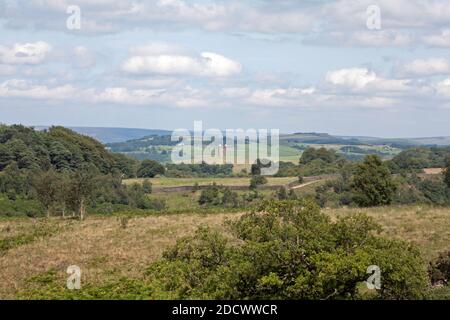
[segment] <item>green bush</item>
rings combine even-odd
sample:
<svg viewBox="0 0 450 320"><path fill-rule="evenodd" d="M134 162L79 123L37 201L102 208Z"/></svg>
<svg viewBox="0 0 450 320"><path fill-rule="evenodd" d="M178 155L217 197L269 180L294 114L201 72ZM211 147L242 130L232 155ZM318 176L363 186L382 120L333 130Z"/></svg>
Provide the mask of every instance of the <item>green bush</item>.
<svg viewBox="0 0 450 320"><path fill-rule="evenodd" d="M375 235L380 229L371 219L361 214L344 217L333 223L312 201L272 201L264 203L256 210L241 217L238 221L228 224L229 229L234 236L234 240L217 231L201 227L194 235L179 240L175 246L165 252L162 259L149 267L148 276L154 290L155 298L170 299L349 299L362 298L364 293L359 289L369 276L366 272L369 266L376 265L380 267L382 274L382 288L366 297L380 299L416 299L423 298L427 290L426 270L418 250L404 242L385 239Z"/></svg>
<svg viewBox="0 0 450 320"><path fill-rule="evenodd" d="M239 206L239 199L237 193L232 191L227 187L217 186L215 183L202 190L198 203L201 205L211 205L218 206L220 205L224 207L233 207L235 208Z"/></svg>
<svg viewBox="0 0 450 320"><path fill-rule="evenodd" d="M396 190L396 186L392 179L390 169L381 160L378 156L374 155L365 156L364 162L358 165L355 173L353 177L352 190L355 195L355 200L358 205L366 207L371 206L387 205L392 202Z"/></svg>
<svg viewBox="0 0 450 320"><path fill-rule="evenodd" d="M155 161L151 160L143 160L140 165L137 171L137 176L140 178L152 178L160 174L164 174L165 170L165 168L159 163Z"/></svg>
<svg viewBox="0 0 450 320"><path fill-rule="evenodd" d="M266 177L258 175L253 175L250 182L250 189L256 189L258 186L263 185L268 183L266 182L268 182Z"/></svg>

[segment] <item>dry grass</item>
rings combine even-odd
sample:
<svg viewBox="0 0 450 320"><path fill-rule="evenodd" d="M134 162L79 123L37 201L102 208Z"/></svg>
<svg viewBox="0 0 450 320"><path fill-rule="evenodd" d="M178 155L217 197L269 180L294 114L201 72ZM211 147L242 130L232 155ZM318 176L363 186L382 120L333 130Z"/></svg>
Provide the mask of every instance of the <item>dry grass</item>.
<svg viewBox="0 0 450 320"><path fill-rule="evenodd" d="M325 212L334 217L357 212L363 212L370 216L383 227L383 234L391 238L406 240L419 246L423 254L424 258L428 261L437 257L438 253L445 250L450 250L450 208L421 205L416 206L394 206L363 209L350 208L332 209L325 209Z"/></svg>
<svg viewBox="0 0 450 320"><path fill-rule="evenodd" d="M198 215L185 214L179 215L131 218L124 230L118 217L103 218L99 217L92 217L82 222L69 220L64 221L68 223L76 223L70 228L49 238L42 238L30 243L10 250L0 257L0 298L13 298L19 289L24 286L24 281L31 276L51 270L55 270L64 280L66 268L71 265L78 265L82 270L84 283L101 283L112 277L128 276L133 277L142 273L152 261L161 256L162 252L179 238L191 233L201 225L208 225L214 227L220 227L225 218L233 216L230 214ZM19 222L24 228L31 229L34 222L23 220ZM0 222L0 230L12 222Z"/></svg>
<svg viewBox="0 0 450 320"><path fill-rule="evenodd" d="M240 214L229 214L211 214L207 215L187 214L130 218L126 223L122 223L120 217L89 217L86 221L64 220L55 218L48 221L27 219L0 221L0 229L2 237L21 234L32 231L40 224L50 224L58 227L59 232L35 239L31 242L11 248L0 256L0 298L14 298L18 291L26 286L25 279L54 269L63 282L67 277L66 270L69 265L81 266L83 283L98 284L123 276L130 277L139 277L152 261L159 258L164 250L182 236L190 234L200 226L208 225L214 228L223 228L223 221L228 218L237 218ZM405 206L397 207L362 209L325 209L326 213L333 217L361 211L367 213L383 226L385 235L413 242L420 246L426 259L434 258L439 251L450 250L450 208L436 208L425 206Z"/></svg>
<svg viewBox="0 0 450 320"><path fill-rule="evenodd" d="M423 169L425 173L425 174L434 175L442 174L444 170L443 168L425 168L427 169Z"/></svg>

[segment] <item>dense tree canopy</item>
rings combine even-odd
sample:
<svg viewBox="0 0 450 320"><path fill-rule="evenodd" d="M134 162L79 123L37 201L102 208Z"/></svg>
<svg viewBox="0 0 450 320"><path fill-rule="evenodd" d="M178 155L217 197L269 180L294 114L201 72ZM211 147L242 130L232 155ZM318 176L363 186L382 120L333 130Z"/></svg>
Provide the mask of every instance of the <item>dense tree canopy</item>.
<svg viewBox="0 0 450 320"><path fill-rule="evenodd" d="M97 141L89 137L78 134L68 129L61 127L52 127L47 130L39 131L19 125L5 126L7 125L0 125L0 170L4 169L15 161L19 169L23 169L36 170L36 169L47 170L51 168L59 172L68 171L75 171L87 165L93 165L98 169L100 173L106 174L118 170L128 177L134 176L136 164L133 160L127 158L121 155L113 154L105 149L103 145Z"/></svg>
<svg viewBox="0 0 450 320"><path fill-rule="evenodd" d="M328 150L325 148L321 148L315 149L317 148L308 147L302 154L301 158L300 159L300 164L307 164L313 161L314 160L319 160L319 159L327 163L331 163L337 160L339 157L334 150Z"/></svg>
<svg viewBox="0 0 450 320"><path fill-rule="evenodd" d="M421 148L413 148L403 151L392 159L390 163L391 170L395 171L406 170L429 168L440 168L445 166L447 156L450 156L450 148L427 148L423 147Z"/></svg>
<svg viewBox="0 0 450 320"><path fill-rule="evenodd" d="M137 176L140 178L152 178L156 176L157 175L164 174L165 170L164 166L157 162L156 161L147 159L148 160L143 160L140 165L137 172Z"/></svg>
<svg viewBox="0 0 450 320"><path fill-rule="evenodd" d="M370 155L365 157L364 161L356 167L356 170L353 179L352 188L355 195L355 201L361 206L370 206L387 205L392 202L396 187L392 179L391 173L388 167L381 160L377 155Z"/></svg>
<svg viewBox="0 0 450 320"><path fill-rule="evenodd" d="M145 195L151 192L151 185L147 181L143 186L135 185L128 187L122 184L122 179L136 176L138 162L121 154L114 154L105 149L103 145L95 140L61 127L53 127L46 131L39 131L19 125L10 126L0 125L0 197L6 198L19 208L23 204L31 204L21 214L36 216L46 211L48 215L54 214L63 215L67 212L84 217L88 209L107 212L112 212L116 206L126 205L134 208L159 210L164 207L164 203L151 200ZM8 207L6 213L10 214L16 211Z"/></svg>

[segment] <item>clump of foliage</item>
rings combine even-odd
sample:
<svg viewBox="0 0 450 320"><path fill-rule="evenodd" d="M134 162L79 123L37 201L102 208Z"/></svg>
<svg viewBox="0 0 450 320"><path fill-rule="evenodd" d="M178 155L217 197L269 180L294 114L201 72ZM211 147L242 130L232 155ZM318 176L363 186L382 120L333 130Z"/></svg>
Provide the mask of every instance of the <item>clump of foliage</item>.
<svg viewBox="0 0 450 320"><path fill-rule="evenodd" d="M266 184L268 182L266 177L259 175L253 175L250 182L250 189L255 189L259 186Z"/></svg>
<svg viewBox="0 0 450 320"><path fill-rule="evenodd" d="M33 300L45 299L48 300L94 300L102 299L113 300L133 300L150 299L153 289L140 279L134 279L123 277L108 281L100 286L96 286L89 284L83 284L79 290L71 290L67 289L65 275L62 277L54 268L45 272L33 276L26 279L26 289L19 291L17 297L18 299Z"/></svg>
<svg viewBox="0 0 450 320"><path fill-rule="evenodd" d="M425 168L439 168L444 167L446 162L446 158L450 156L450 148L428 148L422 147L420 148L413 148L403 151L399 154L394 157L389 163L390 168L393 172L397 173L403 171L419 171Z"/></svg>
<svg viewBox="0 0 450 320"><path fill-rule="evenodd" d="M142 161L137 171L137 176L140 178L152 178L156 176L156 175L160 175L164 174L165 170L164 165L163 167L160 163L153 160L152 160L147 159Z"/></svg>
<svg viewBox="0 0 450 320"><path fill-rule="evenodd" d="M446 168L445 166L444 173L444 181L450 189L450 155L447 159Z"/></svg>
<svg viewBox="0 0 450 320"><path fill-rule="evenodd" d="M320 160L326 163L332 163L336 161L339 157L334 150L328 150L325 148L321 148L315 149L317 148L308 147L302 154L301 158L300 159L300 164L307 164L315 160Z"/></svg>
<svg viewBox="0 0 450 320"><path fill-rule="evenodd" d="M321 207L332 206L347 205L351 205L355 204L354 199L355 196L352 191L352 180L354 173L355 169L355 165L348 163L341 168L339 172L339 176L337 179L328 181L324 184L316 188L316 201Z"/></svg>
<svg viewBox="0 0 450 320"><path fill-rule="evenodd" d="M430 263L428 270L428 272L432 285L436 286L437 285L447 285L450 277L450 251L439 253L439 257L435 261Z"/></svg>
<svg viewBox="0 0 450 320"><path fill-rule="evenodd" d="M71 130L61 127L52 127L47 130L39 131L19 125L5 126L7 125L0 125L0 171L4 169L11 164L15 163L19 169L27 169L32 170L39 169L45 171L51 168L59 172L66 171L75 171L80 168L87 165L94 165L102 174L107 174L119 169L128 177L134 177L135 171L136 161L126 157L108 152L102 144L95 140L89 137L75 133Z"/></svg>
<svg viewBox="0 0 450 320"><path fill-rule="evenodd" d="M239 207L239 200L238 196L236 192L232 192L228 187L218 186L215 183L202 190L201 194L198 201L200 205L209 205L229 207Z"/></svg>
<svg viewBox="0 0 450 320"><path fill-rule="evenodd" d="M390 170L377 155L367 155L364 160L363 163L359 164L356 168L352 183L352 191L354 194L354 199L357 204L365 207L372 206L387 205L391 203L393 199L396 190L396 186L393 181Z"/></svg>
<svg viewBox="0 0 450 320"><path fill-rule="evenodd" d="M429 176L421 177L414 173L401 176L395 178L398 188L393 202L399 204L404 204L421 203L443 205L450 203L450 192L441 176Z"/></svg>
<svg viewBox="0 0 450 320"><path fill-rule="evenodd" d="M286 187L281 187L277 190L276 194L276 198L279 200L293 200L297 199L297 195L295 194L294 190L290 189L292 190L287 191Z"/></svg>
<svg viewBox="0 0 450 320"><path fill-rule="evenodd" d="M279 162L279 170L275 176L283 177L290 176L312 176L337 173L340 169L348 163L348 162L345 158L338 154L333 150L328 150L325 148L319 148L307 147L303 152L298 165L288 162Z"/></svg>
<svg viewBox="0 0 450 320"><path fill-rule="evenodd" d="M153 298L172 299L359 299L363 293L358 289L368 277L367 268L372 265L380 266L382 274L382 287L368 297L379 299L422 299L427 289L427 274L420 255L416 248L402 241L384 239L376 235L380 228L369 218L361 214L342 217L333 223L312 201L270 201L262 204L254 211L243 216L237 221L227 224L234 238L214 230L201 227L194 235L182 239L173 247L165 252L162 259L151 266L147 274L153 288Z"/></svg>
<svg viewBox="0 0 450 320"><path fill-rule="evenodd" d="M180 178L187 177L209 177L213 176L218 177L225 177L233 175L233 165L231 164L218 165L210 164L204 162L200 164L177 164L167 163L165 176L170 177L176 177Z"/></svg>

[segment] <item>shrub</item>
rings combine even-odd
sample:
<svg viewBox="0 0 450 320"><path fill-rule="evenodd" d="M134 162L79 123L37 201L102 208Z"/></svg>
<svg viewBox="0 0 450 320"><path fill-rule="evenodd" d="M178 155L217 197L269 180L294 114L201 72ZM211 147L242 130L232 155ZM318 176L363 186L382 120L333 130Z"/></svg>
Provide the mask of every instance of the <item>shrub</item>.
<svg viewBox="0 0 450 320"><path fill-rule="evenodd" d="M153 193L152 192L152 184L149 179L144 179L143 183L142 184L142 188L144 192L144 193L149 194Z"/></svg>
<svg viewBox="0 0 450 320"><path fill-rule="evenodd" d="M201 205L210 204L220 204L219 188L215 183L205 188L207 189L202 190L199 200L199 204Z"/></svg>
<svg viewBox="0 0 450 320"><path fill-rule="evenodd" d="M377 155L370 155L365 157L364 162L358 165L354 174L352 188L355 195L355 200L358 205L366 207L370 206L387 205L392 202L396 187L392 179L390 170L381 160Z"/></svg>
<svg viewBox="0 0 450 320"><path fill-rule="evenodd" d="M288 196L287 191L285 187L280 187L277 192L277 196L278 200L287 200L288 198Z"/></svg>
<svg viewBox="0 0 450 320"><path fill-rule="evenodd" d="M239 207L239 201L237 193L233 192L227 187L220 187L215 184L212 185L207 187L206 189L202 190L199 200L199 205L207 205L207 204L216 206L221 205L225 207Z"/></svg>
<svg viewBox="0 0 450 320"><path fill-rule="evenodd" d="M159 174L164 174L165 170L165 168L159 163L155 161L151 160L144 160L139 167L137 172L137 176L140 178L152 178Z"/></svg>
<svg viewBox="0 0 450 320"><path fill-rule="evenodd" d="M440 253L438 258L434 262L430 263L428 270L429 277L432 285L440 285L444 284L447 285L450 277L450 251L446 251L448 252Z"/></svg>
<svg viewBox="0 0 450 320"><path fill-rule="evenodd" d="M268 182L266 177L258 175L256 175L252 177L250 183L250 189L256 189L258 186L263 185L268 183L266 182Z"/></svg>

